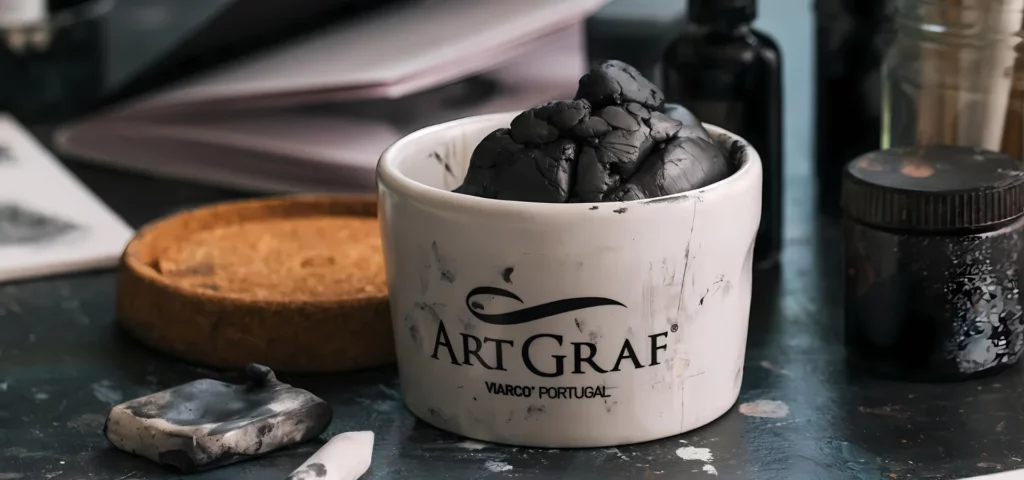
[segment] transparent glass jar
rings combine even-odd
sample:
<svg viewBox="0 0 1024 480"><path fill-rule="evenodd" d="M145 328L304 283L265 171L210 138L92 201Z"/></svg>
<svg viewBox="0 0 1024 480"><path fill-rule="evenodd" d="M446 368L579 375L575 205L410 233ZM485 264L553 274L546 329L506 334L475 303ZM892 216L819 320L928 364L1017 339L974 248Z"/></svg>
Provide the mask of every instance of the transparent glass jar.
<svg viewBox="0 0 1024 480"><path fill-rule="evenodd" d="M1018 143L1021 136L1021 97L1014 94L1014 73L1021 42L1022 22L1024 18L1024 0L900 0L897 5L896 39L887 53L882 69L882 148L931 145L959 145L1005 152L1004 144Z"/></svg>

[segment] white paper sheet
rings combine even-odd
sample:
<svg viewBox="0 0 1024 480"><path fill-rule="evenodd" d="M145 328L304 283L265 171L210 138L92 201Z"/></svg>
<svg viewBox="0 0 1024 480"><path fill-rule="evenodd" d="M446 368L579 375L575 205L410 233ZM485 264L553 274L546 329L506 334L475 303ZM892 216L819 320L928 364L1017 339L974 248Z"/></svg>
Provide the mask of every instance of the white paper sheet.
<svg viewBox="0 0 1024 480"><path fill-rule="evenodd" d="M966 478L961 480L1024 480L1024 470L1013 470L1009 471L974 477Z"/></svg>

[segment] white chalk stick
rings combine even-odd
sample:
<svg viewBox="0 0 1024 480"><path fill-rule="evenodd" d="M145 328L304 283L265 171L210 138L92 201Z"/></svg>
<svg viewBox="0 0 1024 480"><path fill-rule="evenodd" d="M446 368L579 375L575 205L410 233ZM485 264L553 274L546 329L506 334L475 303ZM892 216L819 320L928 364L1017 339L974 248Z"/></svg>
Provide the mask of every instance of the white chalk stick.
<svg viewBox="0 0 1024 480"><path fill-rule="evenodd" d="M360 431L343 433L335 436L322 447L286 478L286 480L356 480L368 470L371 461L374 438L374 433L370 431Z"/></svg>

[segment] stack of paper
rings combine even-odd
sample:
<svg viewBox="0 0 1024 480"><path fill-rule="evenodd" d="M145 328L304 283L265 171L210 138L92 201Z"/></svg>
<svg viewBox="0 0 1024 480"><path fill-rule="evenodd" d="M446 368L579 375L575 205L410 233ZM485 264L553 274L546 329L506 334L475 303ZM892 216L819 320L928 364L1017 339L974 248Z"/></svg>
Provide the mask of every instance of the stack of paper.
<svg viewBox="0 0 1024 480"><path fill-rule="evenodd" d="M373 191L375 163L381 152L400 136L423 126L471 115L527 108L549 100L571 97L586 66L582 21L603 4L605 0L518 0L514 2L467 0L435 0L402 4L225 67L59 130L56 143L63 152L83 159L168 176L262 191Z"/></svg>

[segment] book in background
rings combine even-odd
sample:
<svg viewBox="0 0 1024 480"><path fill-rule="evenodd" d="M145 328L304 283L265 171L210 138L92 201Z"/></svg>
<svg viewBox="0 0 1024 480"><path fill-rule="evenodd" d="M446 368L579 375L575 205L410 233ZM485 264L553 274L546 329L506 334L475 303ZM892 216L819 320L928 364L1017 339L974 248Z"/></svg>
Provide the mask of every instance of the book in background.
<svg viewBox="0 0 1024 480"><path fill-rule="evenodd" d="M125 102L63 128L57 133L56 146L64 153L83 160L168 177L264 192L373 192L376 159L391 142L423 126L472 115L524 109L551 100L571 97L586 66L583 23L605 0L488 2L468 0L436 0L397 4L179 82L166 89Z"/></svg>

